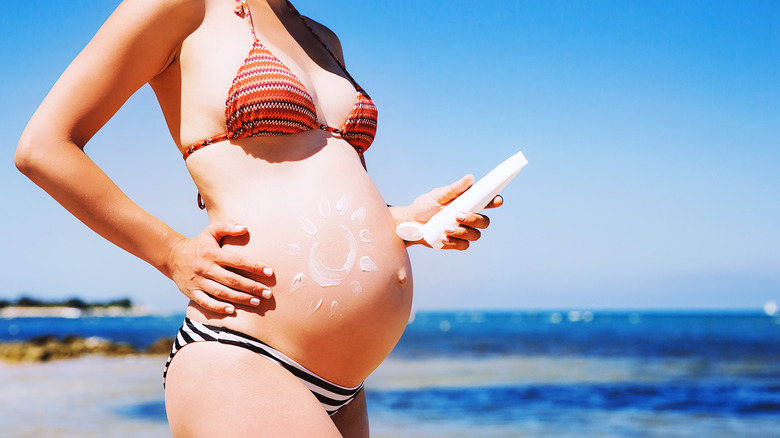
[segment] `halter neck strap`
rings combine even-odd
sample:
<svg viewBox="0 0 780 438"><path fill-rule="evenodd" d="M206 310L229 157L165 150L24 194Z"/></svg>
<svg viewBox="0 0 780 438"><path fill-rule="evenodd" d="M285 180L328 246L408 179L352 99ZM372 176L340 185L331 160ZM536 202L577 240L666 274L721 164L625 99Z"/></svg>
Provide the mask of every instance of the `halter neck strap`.
<svg viewBox="0 0 780 438"><path fill-rule="evenodd" d="M337 57L335 53L294 6L289 0L285 0L289 9L296 14L301 21L314 37L326 50L356 88L358 92L364 93L363 89L360 87L348 71L342 61ZM247 0L236 0L234 11L236 15L246 20L250 28L250 31L254 41L258 41Z"/></svg>
<svg viewBox="0 0 780 438"><path fill-rule="evenodd" d="M318 40L342 70L359 92L363 92L362 88L357 83L347 70L344 64L336 55L328 45L313 28L309 23L292 4L289 0L286 1L288 8L295 13L299 17L301 21L314 37Z"/></svg>
<svg viewBox="0 0 780 438"><path fill-rule="evenodd" d="M253 24L250 10L246 0L236 0L236 4L234 9L234 13L238 16L245 19L249 25L250 31L254 41L258 41Z"/></svg>

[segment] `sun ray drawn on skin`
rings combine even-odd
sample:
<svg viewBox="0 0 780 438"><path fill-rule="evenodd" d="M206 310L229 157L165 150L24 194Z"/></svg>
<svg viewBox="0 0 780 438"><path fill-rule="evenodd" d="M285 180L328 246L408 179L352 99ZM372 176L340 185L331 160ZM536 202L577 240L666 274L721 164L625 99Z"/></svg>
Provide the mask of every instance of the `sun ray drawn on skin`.
<svg viewBox="0 0 780 438"><path fill-rule="evenodd" d="M322 287L330 287L342 285L357 264L362 272L376 272L380 269L368 255L359 256L359 250L358 239L363 242L370 243L377 239L371 231L362 227L366 220L367 212L366 208L361 206L350 211L350 204L347 194L343 194L336 203L335 210L339 216L348 216L350 223L358 229L354 232L345 225L333 225L337 231L329 231L330 235L337 235L344 240L346 252L343 262L334 267L325 263L326 252L320 240L314 240L308 252L308 263L309 271L308 276L301 271L291 281L290 290L291 294L303 287L305 282L311 280ZM319 226L309 217L298 217L303 232L316 237L322 227L328 225L328 220ZM326 196L322 196L317 207L317 211L322 219L331 219L333 209L330 199ZM300 245L291 242L287 248L287 254L294 256L305 256L306 252ZM322 307L324 298L319 298L311 301L308 308L309 316L314 313ZM350 290L357 295L361 294L363 290L362 286L358 280L353 280L350 284ZM336 316L338 304L336 301L331 301L331 316Z"/></svg>
<svg viewBox="0 0 780 438"><path fill-rule="evenodd" d="M294 292L299 289L302 285L303 280L307 277L302 273L298 273L293 279L290 288L290 293Z"/></svg>
<svg viewBox="0 0 780 438"><path fill-rule="evenodd" d="M293 256L299 256L301 252L301 247L295 244L289 244L286 251L288 255ZM361 238L362 240L362 235Z"/></svg>
<svg viewBox="0 0 780 438"><path fill-rule="evenodd" d="M375 262L367 256L365 256L360 258L360 266L362 271L367 272L375 272L379 271L379 269Z"/></svg>
<svg viewBox="0 0 780 438"><path fill-rule="evenodd" d="M346 194L344 194L339 200L336 205L336 209L340 215L344 216L345 215L347 211L349 206L348 199Z"/></svg>
<svg viewBox="0 0 780 438"><path fill-rule="evenodd" d="M316 226L310 219L306 218L299 218L300 223L302 228L305 233L312 235L316 235L317 231L317 227Z"/></svg>
<svg viewBox="0 0 780 438"><path fill-rule="evenodd" d="M309 306L309 315L313 314L315 312L321 307L324 298L320 298L315 305L315 301L312 301Z"/></svg>
<svg viewBox="0 0 780 438"><path fill-rule="evenodd" d="M352 213L351 218L353 223L358 226L362 225L366 218L366 211L365 207L360 207Z"/></svg>
<svg viewBox="0 0 780 438"><path fill-rule="evenodd" d="M361 230L359 234L361 241L369 243L373 242L376 239L372 232L368 230Z"/></svg>
<svg viewBox="0 0 780 438"><path fill-rule="evenodd" d="M328 218L330 217L331 209L330 203L328 199L324 196L323 196L320 201L319 207L319 211L322 217L324 218Z"/></svg>

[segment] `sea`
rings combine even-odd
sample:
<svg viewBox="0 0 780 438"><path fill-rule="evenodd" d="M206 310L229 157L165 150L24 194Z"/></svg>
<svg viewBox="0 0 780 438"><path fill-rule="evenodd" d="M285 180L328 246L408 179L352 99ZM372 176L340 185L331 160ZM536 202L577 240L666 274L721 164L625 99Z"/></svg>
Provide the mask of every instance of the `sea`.
<svg viewBox="0 0 780 438"><path fill-rule="evenodd" d="M780 316L761 312L523 311L492 312L416 312L399 343L383 365L366 382L372 437L748 437L780 437ZM145 437L168 436L160 377L164 356L132 358L87 358L28 365L0 365L0 428L2 436L88 436ZM97 336L143 348L160 338L173 335L182 321L183 315L170 316L0 319L0 341L23 340L47 334Z"/></svg>

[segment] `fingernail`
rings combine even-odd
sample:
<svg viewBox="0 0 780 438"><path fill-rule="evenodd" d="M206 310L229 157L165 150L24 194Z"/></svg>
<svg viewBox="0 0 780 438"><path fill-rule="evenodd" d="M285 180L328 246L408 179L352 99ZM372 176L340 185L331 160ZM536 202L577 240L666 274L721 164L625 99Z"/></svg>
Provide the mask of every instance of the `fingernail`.
<svg viewBox="0 0 780 438"><path fill-rule="evenodd" d="M246 229L246 227L242 225L234 225L233 227L233 231L238 232L247 230Z"/></svg>
<svg viewBox="0 0 780 438"><path fill-rule="evenodd" d="M271 268L267 267L265 269L264 267L262 271L263 275L270 276L273 274L273 270Z"/></svg>
<svg viewBox="0 0 780 438"><path fill-rule="evenodd" d="M231 314L235 312L235 308L232 306L226 306L225 309L226 313L227 313Z"/></svg>
<svg viewBox="0 0 780 438"><path fill-rule="evenodd" d="M259 298L254 297L250 299L250 303L252 306L256 306L260 305L260 301L261 302Z"/></svg>
<svg viewBox="0 0 780 438"><path fill-rule="evenodd" d="M446 244L446 243L450 243L450 238L446 235L442 237L441 241Z"/></svg>
<svg viewBox="0 0 780 438"><path fill-rule="evenodd" d="M455 232L456 228L453 226L446 226L444 229L447 234L451 234Z"/></svg>
<svg viewBox="0 0 780 438"><path fill-rule="evenodd" d="M466 219L466 214L462 212L461 212L457 214L456 217L457 220L462 221Z"/></svg>
<svg viewBox="0 0 780 438"><path fill-rule="evenodd" d="M267 299L271 298L271 294L270 290L264 290L261 295L262 295L263 298Z"/></svg>

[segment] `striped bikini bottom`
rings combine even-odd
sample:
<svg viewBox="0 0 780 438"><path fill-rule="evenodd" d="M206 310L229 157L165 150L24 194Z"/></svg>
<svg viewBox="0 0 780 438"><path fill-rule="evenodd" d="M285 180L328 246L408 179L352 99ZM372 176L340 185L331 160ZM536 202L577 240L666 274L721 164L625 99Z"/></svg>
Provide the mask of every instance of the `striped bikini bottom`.
<svg viewBox="0 0 780 438"><path fill-rule="evenodd" d="M283 367L301 380L320 402L329 415L333 415L352 400L363 387L363 383L355 387L346 387L335 384L318 376L282 353L259 340L243 333L228 328L203 324L186 318L178 332L172 350L166 363L163 375L163 385L167 375L168 369L175 354L185 345L195 342L216 342L245 348L262 356Z"/></svg>

